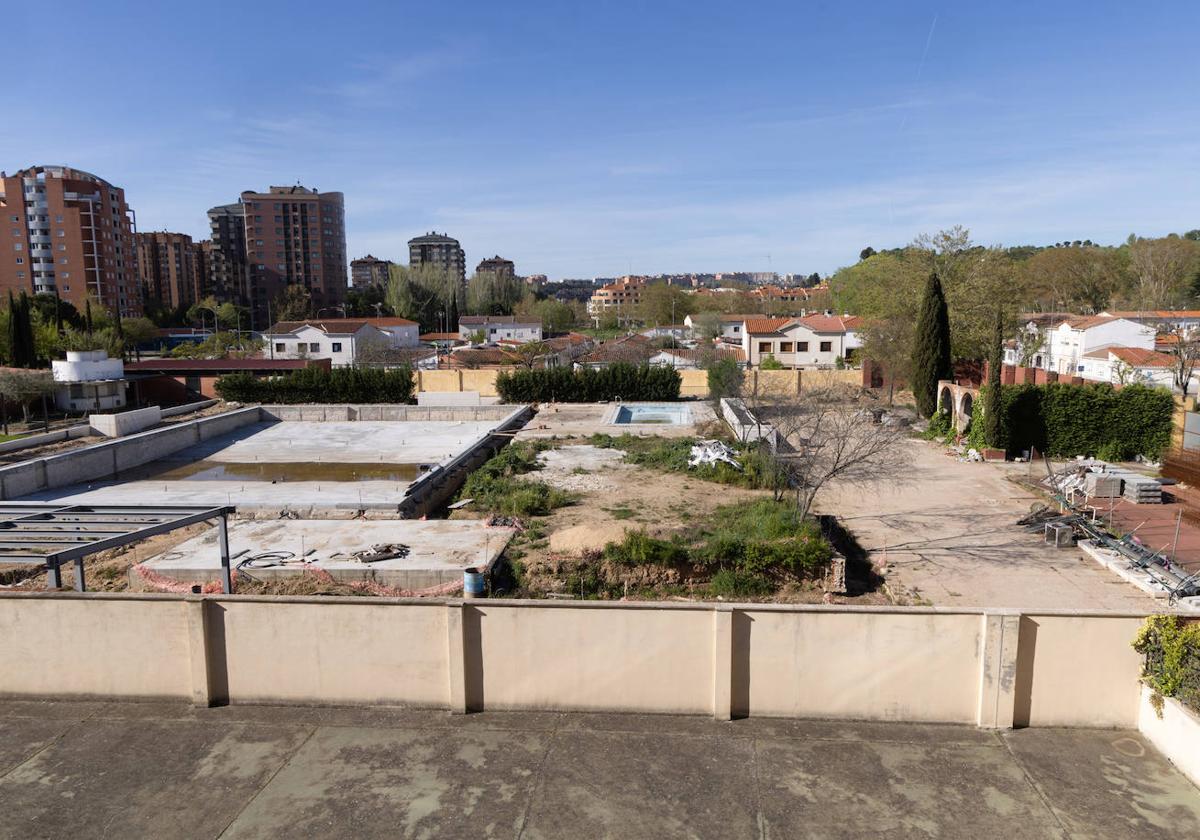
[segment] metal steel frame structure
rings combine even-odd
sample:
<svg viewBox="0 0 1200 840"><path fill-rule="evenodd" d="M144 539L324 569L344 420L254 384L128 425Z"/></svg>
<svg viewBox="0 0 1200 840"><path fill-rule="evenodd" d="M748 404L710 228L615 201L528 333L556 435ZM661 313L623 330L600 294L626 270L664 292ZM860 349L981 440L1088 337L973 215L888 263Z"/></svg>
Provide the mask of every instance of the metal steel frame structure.
<svg viewBox="0 0 1200 840"><path fill-rule="evenodd" d="M62 586L61 565L68 562L74 563L74 588L79 591L86 591L83 559L88 556L211 519L218 519L222 587L225 593L232 592L227 517L237 509L232 506L204 507L200 506L70 505L42 502L0 502L0 563L34 564L44 566L49 576L48 587L56 590Z"/></svg>

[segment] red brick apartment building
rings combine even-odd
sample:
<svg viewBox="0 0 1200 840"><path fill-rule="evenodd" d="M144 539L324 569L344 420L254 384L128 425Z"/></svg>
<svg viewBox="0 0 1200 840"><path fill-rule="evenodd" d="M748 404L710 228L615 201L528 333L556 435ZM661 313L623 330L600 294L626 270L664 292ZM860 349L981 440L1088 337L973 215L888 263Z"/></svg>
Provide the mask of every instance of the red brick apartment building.
<svg viewBox="0 0 1200 840"><path fill-rule="evenodd" d="M203 296L206 283L205 258L199 243L194 243L191 237L185 234L161 231L134 234L137 256L139 282L145 294L164 306L174 308L195 303Z"/></svg>
<svg viewBox="0 0 1200 840"><path fill-rule="evenodd" d="M343 194L339 192L320 192L297 185L289 187L271 186L267 193L247 191L240 194L245 216L245 244L251 301L256 323L267 323L268 309L288 285L300 285L310 292L313 313L318 314L322 308L337 306L344 301L347 288L347 261Z"/></svg>
<svg viewBox="0 0 1200 840"><path fill-rule="evenodd" d="M127 317L141 315L142 308L136 269L136 256L133 235L136 225L122 189L88 172L64 166L35 166L12 174L0 172L0 292L55 293L82 310L89 292L105 308Z"/></svg>

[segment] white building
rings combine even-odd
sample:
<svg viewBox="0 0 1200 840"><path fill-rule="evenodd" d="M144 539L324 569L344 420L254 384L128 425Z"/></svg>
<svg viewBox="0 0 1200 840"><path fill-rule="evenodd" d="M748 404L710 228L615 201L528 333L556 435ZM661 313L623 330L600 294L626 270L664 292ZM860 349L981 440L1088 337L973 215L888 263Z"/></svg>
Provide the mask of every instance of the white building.
<svg viewBox="0 0 1200 840"><path fill-rule="evenodd" d="M1176 390L1174 380L1174 367L1175 359L1172 355L1142 348L1110 347L1084 353L1078 375L1088 380L1122 385L1129 384L1143 384ZM1188 393L1196 393L1200 373L1193 375Z"/></svg>
<svg viewBox="0 0 1200 840"><path fill-rule="evenodd" d="M463 339L471 340L478 334L482 333L482 344L492 343L502 340L509 340L523 343L542 340L543 332L541 320L529 321L518 321L516 316L465 316L459 318L459 334Z"/></svg>
<svg viewBox="0 0 1200 840"><path fill-rule="evenodd" d="M861 340L857 332L861 320L857 316L817 314L793 318L758 318L745 320L742 330L742 350L749 365L758 366L766 356L772 356L786 368L813 367L827 368L836 366L838 359L847 360L852 351L861 347Z"/></svg>
<svg viewBox="0 0 1200 840"><path fill-rule="evenodd" d="M719 322L719 332L717 337L724 341L741 345L742 340L742 332L744 323L748 320L758 319L765 316L757 314L722 314L717 315ZM697 327L697 321L703 321L702 315L688 315L684 320L684 325L694 332Z"/></svg>
<svg viewBox="0 0 1200 840"><path fill-rule="evenodd" d="M1153 351L1155 343L1155 329L1130 320L1109 315L1092 316L1073 316L1047 324L1032 320L1026 325L1025 336L1018 345L1006 348L1005 359L1006 364L1018 365L1023 357L1028 358L1029 366L1055 372L1061 375L1083 375L1083 357L1090 352L1110 347L1136 348Z"/></svg>
<svg viewBox="0 0 1200 840"><path fill-rule="evenodd" d="M61 411L78 411L99 412L121 408L126 405L124 362L120 359L110 359L104 350L88 351L67 351L67 360L52 360L52 378L58 385L55 394L55 404Z"/></svg>
<svg viewBox="0 0 1200 840"><path fill-rule="evenodd" d="M1099 313L1104 316L1126 319L1163 332L1178 331L1192 332L1200 328L1200 310L1145 310L1141 311L1111 311Z"/></svg>
<svg viewBox="0 0 1200 840"><path fill-rule="evenodd" d="M329 359L333 366L349 366L360 362L367 352L379 349L390 350L405 350L419 347L419 325L415 322L400 318L363 318L359 319L317 319L302 321L279 322L262 334L266 345L263 355L269 358L296 358Z"/></svg>

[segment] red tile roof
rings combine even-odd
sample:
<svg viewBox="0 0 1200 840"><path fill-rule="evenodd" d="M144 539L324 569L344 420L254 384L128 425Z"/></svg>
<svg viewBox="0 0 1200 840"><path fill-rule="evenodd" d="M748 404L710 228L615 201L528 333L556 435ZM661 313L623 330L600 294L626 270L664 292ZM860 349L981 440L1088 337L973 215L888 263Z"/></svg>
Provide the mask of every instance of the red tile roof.
<svg viewBox="0 0 1200 840"><path fill-rule="evenodd" d="M393 317L365 318L335 318L307 319L292 321L279 321L266 332L270 334L287 333L306 325L314 326L327 334L351 334L358 331L364 325L370 325L379 328L401 326L417 326L416 322L403 318Z"/></svg>
<svg viewBox="0 0 1200 840"><path fill-rule="evenodd" d="M790 318L755 318L746 320L744 331L747 334L765 334L778 332L797 319Z"/></svg>
<svg viewBox="0 0 1200 840"><path fill-rule="evenodd" d="M1170 367L1174 361L1174 357L1168 354L1142 348L1122 347L1107 347L1085 353L1084 356L1088 358L1107 359L1110 354L1125 363L1135 368L1150 367Z"/></svg>
<svg viewBox="0 0 1200 840"><path fill-rule="evenodd" d="M419 335L419 340L424 341L435 341L458 340L463 340L459 332L431 332Z"/></svg>
<svg viewBox="0 0 1200 840"><path fill-rule="evenodd" d="M1106 314L1116 318L1136 319L1140 317L1145 318L1149 317L1165 319L1178 318L1200 318L1200 310L1141 310L1137 311L1107 311Z"/></svg>
<svg viewBox="0 0 1200 840"><path fill-rule="evenodd" d="M861 324L861 318L857 316L844 315L840 316L819 314L813 314L797 319L804 325L814 332L821 333L844 333L855 329Z"/></svg>

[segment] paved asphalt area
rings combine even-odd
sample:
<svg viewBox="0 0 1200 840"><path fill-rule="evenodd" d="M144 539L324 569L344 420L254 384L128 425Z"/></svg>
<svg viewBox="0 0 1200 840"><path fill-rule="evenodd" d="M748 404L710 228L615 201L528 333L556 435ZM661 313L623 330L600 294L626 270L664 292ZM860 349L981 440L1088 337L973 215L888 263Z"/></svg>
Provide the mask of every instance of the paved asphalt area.
<svg viewBox="0 0 1200 840"><path fill-rule="evenodd" d="M757 719L722 724L701 718L599 714L487 713L456 717L437 711L244 706L200 710L181 704L0 701L0 837L208 838L317 837L721 838L854 837L1024 838L1067 837L1111 838L1200 837L1200 793L1134 731L1031 729L1000 733L959 726Z"/></svg>

